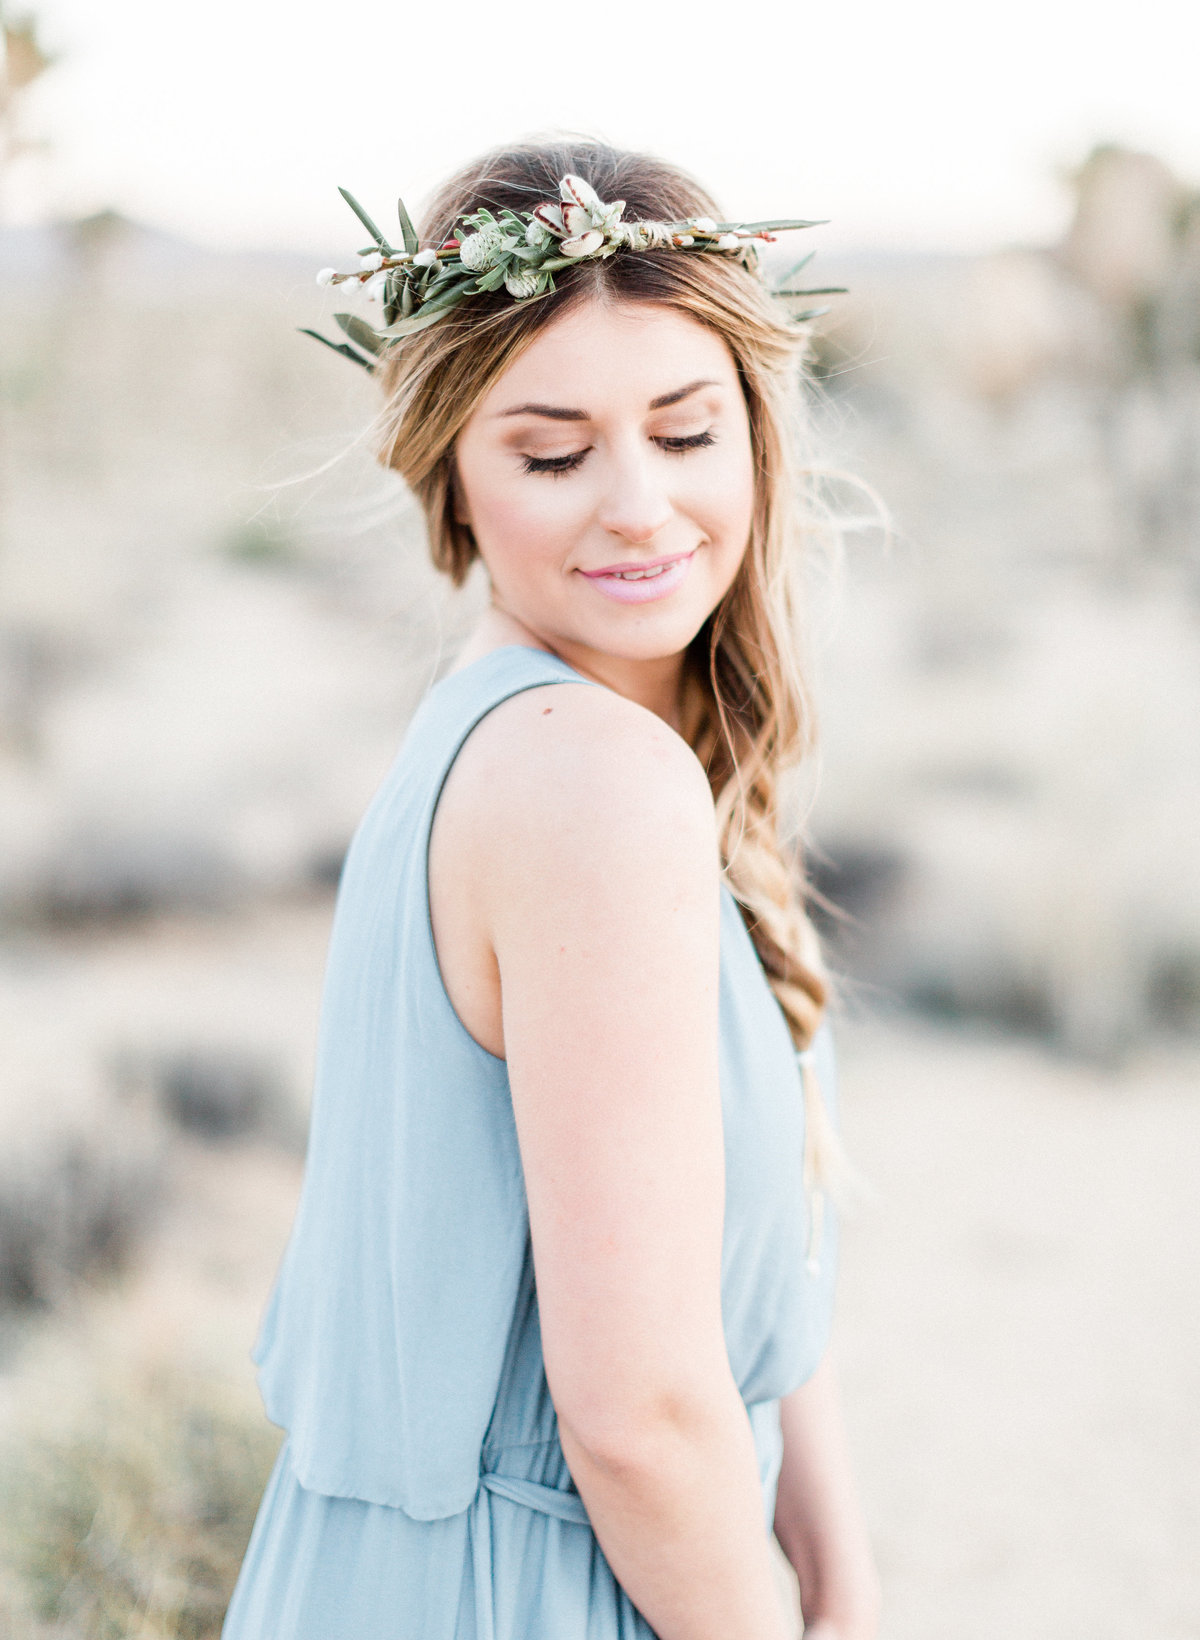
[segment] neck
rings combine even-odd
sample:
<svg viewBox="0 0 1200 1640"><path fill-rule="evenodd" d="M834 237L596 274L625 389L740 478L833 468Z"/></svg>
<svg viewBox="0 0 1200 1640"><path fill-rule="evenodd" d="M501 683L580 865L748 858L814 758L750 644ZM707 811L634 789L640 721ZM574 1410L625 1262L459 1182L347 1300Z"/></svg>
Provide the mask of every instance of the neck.
<svg viewBox="0 0 1200 1640"><path fill-rule="evenodd" d="M684 653L639 660L618 656L560 639L551 642L537 634L511 614L493 605L484 613L459 656L458 664L465 664L492 649L507 644L520 644L554 653L584 675L655 713L677 732L683 732Z"/></svg>
<svg viewBox="0 0 1200 1640"><path fill-rule="evenodd" d="M633 660L566 644L558 644L555 651L578 671L653 712L678 733L682 733L683 725L682 697L684 670L683 654L643 660Z"/></svg>

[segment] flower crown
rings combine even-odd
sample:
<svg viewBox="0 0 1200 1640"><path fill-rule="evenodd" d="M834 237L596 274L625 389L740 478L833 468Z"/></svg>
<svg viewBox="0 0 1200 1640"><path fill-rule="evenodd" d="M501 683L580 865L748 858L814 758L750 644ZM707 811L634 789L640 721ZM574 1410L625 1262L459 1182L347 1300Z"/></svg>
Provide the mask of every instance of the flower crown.
<svg viewBox="0 0 1200 1640"><path fill-rule="evenodd" d="M674 222L622 220L626 202L604 203L586 181L570 174L559 181L559 202L543 202L530 213L481 209L460 219L463 230L437 247L422 249L403 200L397 202L403 249L393 247L355 198L346 189L338 189L374 241L359 253L360 267L346 274L327 267L317 274L317 285L363 287L369 299L383 302L381 329L350 313L333 315L349 342L335 343L306 327L301 331L372 372L389 347L436 322L466 297L503 288L517 301L527 301L555 290L554 274L585 260L600 260L620 252L672 248L688 254L716 253L738 261L751 271L758 271L757 241L773 242L777 232L821 225L815 221L785 220L750 224L718 223L704 215ZM843 293L843 286L807 290L775 289L779 296L811 296ZM811 252L784 278L783 287L811 260ZM799 323L828 310L820 307L794 315Z"/></svg>

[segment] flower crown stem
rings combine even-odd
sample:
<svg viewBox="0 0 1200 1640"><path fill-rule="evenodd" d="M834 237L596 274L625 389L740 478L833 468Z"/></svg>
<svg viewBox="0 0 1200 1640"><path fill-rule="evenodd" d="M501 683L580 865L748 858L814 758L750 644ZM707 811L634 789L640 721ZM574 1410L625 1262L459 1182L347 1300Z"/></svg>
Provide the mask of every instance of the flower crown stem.
<svg viewBox="0 0 1200 1640"><path fill-rule="evenodd" d="M369 297L383 300L383 327L375 327L355 315L338 313L333 316L353 345L333 342L304 326L302 331L371 371L386 349L435 322L466 297L506 290L513 299L524 303L555 291L554 274L586 260L602 260L619 253L661 250L728 256L753 272L758 272L757 242L773 243L777 233L822 225L824 219L784 219L747 224L719 222L703 216L672 222L623 220L624 201L604 202L583 178L568 175L559 180L559 200L542 202L531 213L502 209L497 215L484 206L462 218L460 227L439 245L424 250L402 199L396 200L403 250L394 247L355 197L343 187L338 191L371 237L372 244L359 252L364 266L347 274L328 267L318 274L318 284L365 287ZM842 286L807 290L783 289L776 293L787 297L841 294ZM792 317L799 323L827 310L811 309ZM808 255L787 275L789 283L812 258Z"/></svg>

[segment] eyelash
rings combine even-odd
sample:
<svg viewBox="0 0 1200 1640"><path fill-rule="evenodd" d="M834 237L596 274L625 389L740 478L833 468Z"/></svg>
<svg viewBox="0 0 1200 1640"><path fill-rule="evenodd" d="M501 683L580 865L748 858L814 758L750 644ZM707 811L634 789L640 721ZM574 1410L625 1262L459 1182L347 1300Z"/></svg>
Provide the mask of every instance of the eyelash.
<svg viewBox="0 0 1200 1640"><path fill-rule="evenodd" d="M521 459L525 472L529 474L548 474L552 476L564 476L577 469L587 453L587 449L566 455L542 458L522 454ZM655 440L667 453L680 454L715 444L716 440L711 430L686 437L666 438Z"/></svg>

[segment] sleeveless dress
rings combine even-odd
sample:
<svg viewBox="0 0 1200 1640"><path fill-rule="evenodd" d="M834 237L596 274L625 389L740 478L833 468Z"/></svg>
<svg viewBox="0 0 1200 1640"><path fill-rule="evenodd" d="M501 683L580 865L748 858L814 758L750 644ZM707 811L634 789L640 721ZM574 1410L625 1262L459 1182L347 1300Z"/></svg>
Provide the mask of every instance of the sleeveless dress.
<svg viewBox="0 0 1200 1640"><path fill-rule="evenodd" d="M222 1631L222 1640L653 1640L653 1632L611 1572L564 1459L544 1369L524 1185L505 1062L478 1045L458 1018L440 979L429 913L426 854L435 805L455 755L472 728L497 704L528 687L588 680L551 653L512 644L443 677L426 695L349 848L338 892L325 982L308 1153L296 1217L252 1352L268 1417L287 1433L263 1496ZM802 1089L796 1052L733 895L722 885L719 1006L720 1076L726 1171L721 1300L727 1351L758 1449L765 1531L771 1530L782 1449L778 1401L815 1370L831 1329L837 1225L827 1221L818 1269L806 1268ZM835 1109L832 1042L824 1025L812 1048L827 1102Z"/></svg>

